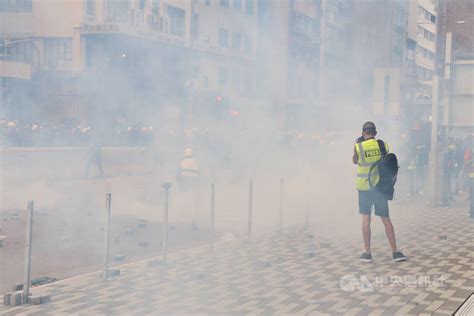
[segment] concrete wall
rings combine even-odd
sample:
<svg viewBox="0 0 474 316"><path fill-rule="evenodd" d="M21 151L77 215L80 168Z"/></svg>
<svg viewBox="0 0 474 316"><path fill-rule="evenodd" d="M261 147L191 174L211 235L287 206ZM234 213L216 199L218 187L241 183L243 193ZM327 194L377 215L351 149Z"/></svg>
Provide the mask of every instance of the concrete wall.
<svg viewBox="0 0 474 316"><path fill-rule="evenodd" d="M33 33L34 29L33 22L33 16L31 12L23 12L19 13L15 12L2 12L0 15L0 34L5 36L10 37L24 38L29 36Z"/></svg>

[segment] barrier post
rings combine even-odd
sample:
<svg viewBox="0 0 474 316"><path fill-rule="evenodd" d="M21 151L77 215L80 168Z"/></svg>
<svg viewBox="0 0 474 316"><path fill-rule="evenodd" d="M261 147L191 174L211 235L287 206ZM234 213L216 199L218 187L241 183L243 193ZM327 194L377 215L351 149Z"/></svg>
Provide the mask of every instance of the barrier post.
<svg viewBox="0 0 474 316"><path fill-rule="evenodd" d="M279 218L279 232L281 233L283 230L283 217L284 199L284 179L282 178L280 178L280 199Z"/></svg>
<svg viewBox="0 0 474 316"><path fill-rule="evenodd" d="M253 182L251 179L249 183L248 200L248 222L247 233L249 241L251 241L252 235L252 213L253 193Z"/></svg>
<svg viewBox="0 0 474 316"><path fill-rule="evenodd" d="M310 209L310 205L309 200L306 204L305 217L305 230L308 230L309 228L309 217Z"/></svg>
<svg viewBox="0 0 474 316"><path fill-rule="evenodd" d="M215 185L213 182L211 185L210 205L210 247L213 251L214 247L214 237L215 229L214 231L215 219Z"/></svg>
<svg viewBox="0 0 474 316"><path fill-rule="evenodd" d="M33 220L34 202L29 200L27 211L26 233L25 248L25 271L23 289L23 303L25 304L29 303L29 293L31 281L31 263L32 241L32 232Z"/></svg>
<svg viewBox="0 0 474 316"><path fill-rule="evenodd" d="M162 183L162 187L164 191L163 213L163 227L162 256L162 261L165 266L167 262L167 258L168 236L168 218L169 196L169 191L171 187L171 183Z"/></svg>
<svg viewBox="0 0 474 316"><path fill-rule="evenodd" d="M103 277L103 281L106 282L108 281L109 255L109 248L110 230L110 226L111 204L111 193L106 193L106 212L105 233L104 254L104 266Z"/></svg>

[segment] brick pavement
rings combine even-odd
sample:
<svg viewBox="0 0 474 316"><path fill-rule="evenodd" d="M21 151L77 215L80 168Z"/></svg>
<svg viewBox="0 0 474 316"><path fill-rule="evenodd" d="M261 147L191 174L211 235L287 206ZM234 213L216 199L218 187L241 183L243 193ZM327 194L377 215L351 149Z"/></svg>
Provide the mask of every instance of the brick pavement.
<svg viewBox="0 0 474 316"><path fill-rule="evenodd" d="M202 247L170 254L168 267L149 267L146 260L121 266L121 275L113 278L106 284L100 282L99 273L91 273L33 289L34 294L52 294L52 302L48 304L12 307L0 305L0 315L73 314L133 314L140 315L150 313L175 314L306 314L311 315L334 314L357 315L408 314L451 315L474 290L474 223L469 220L465 203L459 203L449 208L431 208L420 205L414 207L401 203L395 208L404 209L404 215L397 224L397 233L409 260L401 263L392 262L383 236L374 236L373 247L374 261L368 264L357 261L361 248L360 232L341 233L338 240L322 234L314 227L306 231L300 228L287 229L283 235L262 236L249 243L242 239L216 244L214 252Z"/></svg>

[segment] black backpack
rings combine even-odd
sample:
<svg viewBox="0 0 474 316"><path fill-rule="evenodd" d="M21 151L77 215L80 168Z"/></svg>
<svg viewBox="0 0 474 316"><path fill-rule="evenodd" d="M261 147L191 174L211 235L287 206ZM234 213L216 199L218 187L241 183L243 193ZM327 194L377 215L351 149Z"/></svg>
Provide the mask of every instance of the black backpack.
<svg viewBox="0 0 474 316"><path fill-rule="evenodd" d="M397 156L393 153L387 153L385 145L382 140L377 140L382 157L375 163L371 166L368 177L369 181L370 188L375 189L381 193L389 200L393 200L394 194L394 186L396 182L399 168ZM374 186L371 181L371 175L373 171L378 166L379 174L379 182Z"/></svg>

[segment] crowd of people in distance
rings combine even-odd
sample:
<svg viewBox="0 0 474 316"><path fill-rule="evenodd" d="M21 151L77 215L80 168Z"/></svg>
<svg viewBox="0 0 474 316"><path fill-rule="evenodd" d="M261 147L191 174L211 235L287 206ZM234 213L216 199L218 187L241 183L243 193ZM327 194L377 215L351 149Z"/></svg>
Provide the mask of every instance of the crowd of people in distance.
<svg viewBox="0 0 474 316"><path fill-rule="evenodd" d="M66 122L58 124L51 124L37 121L26 123L20 123L15 120L0 119L0 146L5 147L62 147L89 146L92 138L97 137L97 130L88 124L73 122ZM187 142L208 142L212 138L213 131L208 128L187 128L182 130L172 127L165 126L157 128L147 124L136 124L130 125L118 124L111 128L104 128L99 130L102 146L149 146L154 144L158 138L179 142L182 138ZM276 144L294 146L305 144L312 144L323 145L332 143L336 137L333 133L325 132L306 132L295 129L279 130L271 136ZM231 137L245 136L246 130L240 130L237 134L233 133Z"/></svg>
<svg viewBox="0 0 474 316"><path fill-rule="evenodd" d="M73 124L67 122L59 124L51 124L40 122L33 122L21 124L17 121L11 120L0 120L0 145L4 147L48 147L89 146L92 135L95 131L90 125L77 123ZM105 146L148 146L154 143L155 133L153 126L145 126L135 125L133 126L119 126L101 131L101 137Z"/></svg>
<svg viewBox="0 0 474 316"><path fill-rule="evenodd" d="M445 184L447 188L446 192L448 200L454 200L455 196L467 191L467 176L470 172L470 167L473 159L472 136L454 138L450 136L443 161L444 165L444 173ZM405 145L405 159L400 163L402 167L402 172L406 174L408 182L407 185L408 195L425 195L425 189L427 185L429 172L428 169L429 164L430 146L429 141L414 141Z"/></svg>

